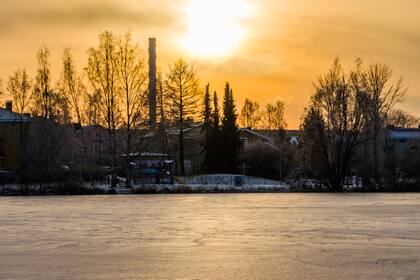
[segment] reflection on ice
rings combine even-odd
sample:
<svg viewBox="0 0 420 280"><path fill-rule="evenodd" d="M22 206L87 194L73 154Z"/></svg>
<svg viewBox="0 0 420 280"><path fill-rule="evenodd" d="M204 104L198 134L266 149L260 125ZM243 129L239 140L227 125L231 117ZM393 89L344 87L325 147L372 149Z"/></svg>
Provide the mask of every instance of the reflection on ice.
<svg viewBox="0 0 420 280"><path fill-rule="evenodd" d="M321 279L388 278L402 278L415 279L420 277L420 194L290 194L161 195L127 196L47 197L0 197L0 264L1 278L8 279L276 279L287 278L312 279L316 277Z"/></svg>

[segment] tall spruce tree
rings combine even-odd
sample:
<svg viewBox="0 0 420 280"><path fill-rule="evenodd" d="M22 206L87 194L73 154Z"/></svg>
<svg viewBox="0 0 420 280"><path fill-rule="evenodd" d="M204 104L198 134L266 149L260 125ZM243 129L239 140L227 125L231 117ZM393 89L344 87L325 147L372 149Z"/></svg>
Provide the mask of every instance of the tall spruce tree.
<svg viewBox="0 0 420 280"><path fill-rule="evenodd" d="M207 172L209 172L211 168L212 145L213 145L211 137L212 121L212 112L211 103L210 90L210 86L208 83L206 86L204 98L203 111L202 115L203 119L203 125L202 129L203 139L202 146L203 160L203 169Z"/></svg>
<svg viewBox="0 0 420 280"><path fill-rule="evenodd" d="M220 113L217 93L215 90L213 97L213 110L212 117L211 140L211 144L210 162L211 164L210 171L215 173L221 171L221 165L220 165L223 153L222 148L221 138L220 121Z"/></svg>
<svg viewBox="0 0 420 280"><path fill-rule="evenodd" d="M238 155L241 148L241 142L239 136L239 131L237 121L237 116L235 104L234 105L233 91L228 83L226 83L225 88L223 106L223 114L221 134L221 138L223 145L222 149L223 159L221 163L224 172L235 173L237 169L238 159Z"/></svg>

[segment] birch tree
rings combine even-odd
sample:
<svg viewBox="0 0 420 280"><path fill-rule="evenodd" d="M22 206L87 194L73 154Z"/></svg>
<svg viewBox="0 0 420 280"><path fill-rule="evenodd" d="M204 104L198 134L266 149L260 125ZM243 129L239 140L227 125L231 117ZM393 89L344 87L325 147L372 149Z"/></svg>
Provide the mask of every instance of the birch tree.
<svg viewBox="0 0 420 280"><path fill-rule="evenodd" d="M86 100L86 88L84 85L80 76L77 72L73 57L69 48L65 48L63 54L62 71L60 80L58 86L60 93L65 97L68 102L70 109L71 118L80 124L84 124L86 121L84 116L84 112L83 107Z"/></svg>
<svg viewBox="0 0 420 280"><path fill-rule="evenodd" d="M99 115L101 116L100 123L106 127L108 134L108 148L110 156L111 165L114 169L117 164L117 149L116 132L117 128L120 123L120 112L118 104L119 100L118 73L117 64L117 44L114 36L110 31L105 31L99 35L99 44L97 48L90 48L88 54L88 65L86 69L87 74L94 93L97 95L92 100L96 101L100 112ZM115 186L115 175L113 172L114 178L113 183Z"/></svg>
<svg viewBox="0 0 420 280"><path fill-rule="evenodd" d="M13 103L14 109L17 112L21 115L26 112L29 108L30 103L32 98L31 88L32 86L32 82L27 75L26 70L22 69L17 69L9 78L7 89L13 99Z"/></svg>
<svg viewBox="0 0 420 280"><path fill-rule="evenodd" d="M146 104L147 82L147 73L144 60L142 57L143 54L139 44L133 42L130 33L127 33L118 40L117 49L117 72L118 82L121 88L120 97L121 107L121 114L122 124L125 130L125 142L126 156L127 178L129 182L130 170L130 155L133 151L136 133L142 124L144 125L147 120Z"/></svg>
<svg viewBox="0 0 420 280"><path fill-rule="evenodd" d="M34 88L33 94L34 98L34 113L48 119L52 115L53 95L52 89L50 83L50 66L49 59L50 53L47 47L43 46L38 50L37 57L38 66Z"/></svg>
<svg viewBox="0 0 420 280"><path fill-rule="evenodd" d="M246 98L243 106L241 110L241 114L240 116L241 122L244 127L257 128L260 123L261 119L260 105L256 102Z"/></svg>

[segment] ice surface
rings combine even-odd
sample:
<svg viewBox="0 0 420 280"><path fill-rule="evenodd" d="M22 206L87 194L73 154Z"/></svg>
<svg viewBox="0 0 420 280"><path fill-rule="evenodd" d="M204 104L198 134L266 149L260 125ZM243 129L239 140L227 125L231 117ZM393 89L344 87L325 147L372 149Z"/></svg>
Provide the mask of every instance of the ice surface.
<svg viewBox="0 0 420 280"><path fill-rule="evenodd" d="M308 194L278 193L272 194L154 195L41 197L0 197L0 279L341 279L420 279L420 194Z"/></svg>

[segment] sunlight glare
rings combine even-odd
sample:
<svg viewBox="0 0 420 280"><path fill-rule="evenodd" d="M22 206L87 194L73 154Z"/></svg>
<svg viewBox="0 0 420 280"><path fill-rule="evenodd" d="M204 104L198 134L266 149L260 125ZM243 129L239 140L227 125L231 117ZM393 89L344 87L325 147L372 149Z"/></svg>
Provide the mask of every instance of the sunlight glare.
<svg viewBox="0 0 420 280"><path fill-rule="evenodd" d="M241 25L241 21L247 18L250 14L251 10L246 0L191 0L190 4L186 8L186 13L188 26L185 36L181 39L181 43L185 49L193 55L204 56L221 56L226 55L238 47L246 34L245 28Z"/></svg>

